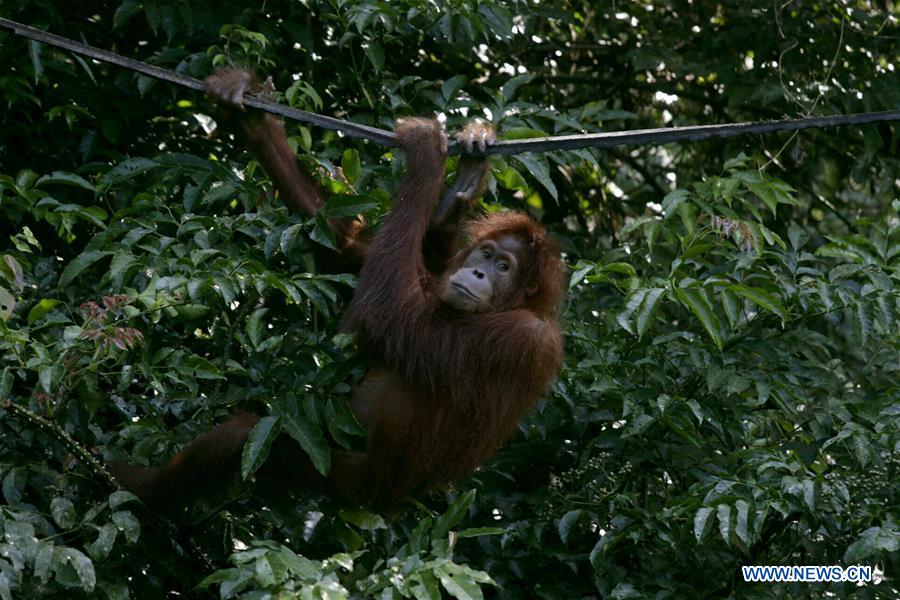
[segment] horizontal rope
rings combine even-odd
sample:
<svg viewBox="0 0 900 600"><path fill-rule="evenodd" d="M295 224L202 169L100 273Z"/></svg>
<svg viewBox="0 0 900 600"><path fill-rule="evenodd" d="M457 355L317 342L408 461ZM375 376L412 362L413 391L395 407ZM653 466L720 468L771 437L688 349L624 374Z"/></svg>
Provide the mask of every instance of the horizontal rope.
<svg viewBox="0 0 900 600"><path fill-rule="evenodd" d="M483 154L494 154L509 155L527 152L545 152L553 150L572 150L584 148L604 148L667 143L739 136L743 135L850 125L900 120L900 109L887 111L766 121L649 129L556 136L500 141L488 147ZM18 35L138 72L148 76L199 91L204 91L203 81L97 48L0 17L0 27L8 28ZM340 131L350 136L371 140L382 145L392 147L397 145L397 136L391 131L317 114L286 106L247 94L244 98L244 105L267 112L327 129ZM462 146L453 141L449 145L450 154L462 154Z"/></svg>
<svg viewBox="0 0 900 600"><path fill-rule="evenodd" d="M75 41L0 17L0 26L10 29L18 35L40 42L65 49L104 62L127 68L151 77L203 92L204 86L202 81L111 52L98 49ZM245 105L285 117L315 125L323 128L342 131L351 136L365 138L387 146L397 146L396 136L390 131L341 120L289 107L248 95L244 99Z"/></svg>

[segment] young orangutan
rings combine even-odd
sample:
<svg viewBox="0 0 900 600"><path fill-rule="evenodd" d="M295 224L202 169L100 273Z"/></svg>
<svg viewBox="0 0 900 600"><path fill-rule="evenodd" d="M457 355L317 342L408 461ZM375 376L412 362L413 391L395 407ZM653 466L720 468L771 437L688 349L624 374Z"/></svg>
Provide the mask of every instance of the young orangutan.
<svg viewBox="0 0 900 600"><path fill-rule="evenodd" d="M556 315L563 293L563 266L558 249L542 227L525 214L507 211L470 221L461 232L468 210L483 192L488 166L485 158L463 157L454 183L442 194L447 141L437 121L413 118L401 120L395 128L407 167L397 186L393 209L372 239L359 218L330 222L341 245L337 265L362 264L357 287L342 326L358 334L361 349L371 357L371 368L352 394L351 409L369 433L366 452L332 451L332 469L324 481L311 467L294 469L300 486L323 485L340 502L388 508L404 497L465 476L491 456L548 387L560 368L564 346ZM259 417L242 412L194 440L164 466L150 469L114 462L110 466L120 482L151 505L161 508L179 507L193 496L227 485L239 468L242 446ZM313 216L326 197L311 177L300 171L281 124L269 115L247 113L241 121L242 132L275 183L285 205ZM208 78L207 89L218 101L241 108L244 91L261 89L253 74L233 69ZM458 138L468 148L494 143L493 129L475 122L465 128ZM300 447L296 447L297 461L306 460Z"/></svg>

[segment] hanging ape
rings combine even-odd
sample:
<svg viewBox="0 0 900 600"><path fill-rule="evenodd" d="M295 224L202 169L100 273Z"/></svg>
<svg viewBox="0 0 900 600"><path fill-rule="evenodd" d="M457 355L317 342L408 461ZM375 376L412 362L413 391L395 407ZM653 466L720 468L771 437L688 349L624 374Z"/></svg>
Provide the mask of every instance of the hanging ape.
<svg viewBox="0 0 900 600"><path fill-rule="evenodd" d="M299 487L321 485L340 502L389 508L402 498L467 475L496 451L549 385L561 366L563 342L556 316L563 292L563 266L558 250L543 228L523 213L504 212L462 223L483 190L488 167L486 159L463 156L452 186L442 194L447 141L437 121L410 118L399 121L396 131L407 168L398 183L393 208L374 237L369 236L361 219L331 220L340 247L334 263L346 269L361 264L357 288L342 325L359 336L361 350L371 356L371 368L351 396L351 409L369 433L365 452L332 451L332 468L325 480L309 466L291 469ZM239 468L242 446L259 417L242 412L197 438L160 468L144 468L117 462L110 464L116 478L150 505L167 510L187 503L192 497L228 485ZM240 119L242 132L288 207L314 216L326 198L312 178L300 171L280 122L271 116L249 111ZM228 70L207 78L207 91L221 103L242 109L243 92L263 89L250 71ZM494 143L493 129L486 125L471 122L457 138L468 148ZM287 476L276 463L266 470L283 480ZM294 463L308 463L298 446Z"/></svg>

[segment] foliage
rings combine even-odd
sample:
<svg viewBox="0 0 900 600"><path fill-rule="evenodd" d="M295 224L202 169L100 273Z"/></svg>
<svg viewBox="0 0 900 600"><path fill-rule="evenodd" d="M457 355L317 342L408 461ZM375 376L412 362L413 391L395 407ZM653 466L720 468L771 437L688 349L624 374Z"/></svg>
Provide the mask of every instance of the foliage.
<svg viewBox="0 0 900 600"><path fill-rule="evenodd" d="M392 516L338 509L299 488L271 504L247 484L229 502L192 509L177 528L146 513L132 495L114 489L94 456L157 465L194 436L240 408L266 415L243 450L242 479L252 479L278 434L291 436L322 472L330 467L328 441L353 448L365 435L346 408L348 393L365 368L338 322L356 279L317 272L312 256L333 241L324 219L303 219L279 206L263 173L198 94L0 32L0 89L6 108L0 115L0 568L0 597L160 597L171 591L246 597L342 598L819 597L825 592L870 598L894 596L900 564L897 482L900 478L900 195L897 127L887 124L625 150L559 152L494 159L488 204L528 208L562 241L572 271L564 317L567 359L559 379L513 441L486 467L448 491L417 499ZM451 131L473 115L486 115L506 138L898 108L898 21L885 4L851 1L830 3L690 2L572 3L365 1L234 3L213 8L197 0L91 3L9 0L1 15L200 78L224 64L248 64L273 77L287 104L386 128L402 115L441 113ZM322 216L364 213L375 223L385 214L402 160L383 148L289 122L289 136L301 160L333 193ZM874 564L878 584L746 584L740 565Z"/></svg>

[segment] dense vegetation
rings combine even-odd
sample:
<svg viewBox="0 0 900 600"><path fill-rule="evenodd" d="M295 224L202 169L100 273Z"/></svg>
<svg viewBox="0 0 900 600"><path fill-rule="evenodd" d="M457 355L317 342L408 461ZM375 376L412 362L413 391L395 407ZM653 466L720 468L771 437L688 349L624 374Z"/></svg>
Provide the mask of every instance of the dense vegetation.
<svg viewBox="0 0 900 600"><path fill-rule="evenodd" d="M315 273L311 248L329 242L328 228L283 209L251 156L215 121L215 109L198 94L1 32L0 43L0 521L0 599L47 597L157 598L171 592L248 597L663 598L896 597L900 570L900 226L900 134L895 123L674 145L495 158L488 206L528 207L563 242L572 280L564 312L567 358L559 379L516 438L486 467L456 487L410 503L392 517L335 508L299 489L280 506L265 506L249 486L225 505L197 507L176 528L149 515L129 493L116 491L102 471L103 457L157 465L194 436L237 409L293 416L290 432L323 470L328 464L327 436L346 443L361 432L346 411L347 393L362 369L338 323L355 279ZM388 128L398 116L442 114L451 131L473 115L486 114L508 138L900 108L900 24L890 2L701 2L349 1L265 2L4 0L0 15L200 78L223 64L245 64L272 76L285 104ZM375 222L390 208L390 191L402 161L382 147L289 122L288 129L301 161L340 195L331 210L356 206ZM746 584L738 567L757 564L875 565L877 584ZM269 439L262 434L245 452L245 473L255 469Z"/></svg>

